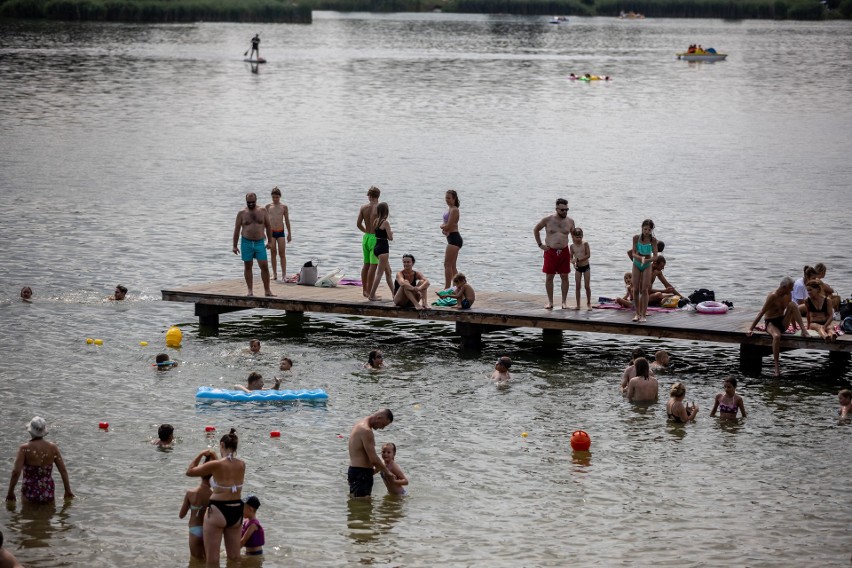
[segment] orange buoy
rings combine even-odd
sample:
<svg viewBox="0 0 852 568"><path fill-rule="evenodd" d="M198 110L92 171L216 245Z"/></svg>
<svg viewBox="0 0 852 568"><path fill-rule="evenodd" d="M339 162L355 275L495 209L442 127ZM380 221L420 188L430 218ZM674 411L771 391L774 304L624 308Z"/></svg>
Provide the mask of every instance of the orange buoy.
<svg viewBox="0 0 852 568"><path fill-rule="evenodd" d="M217 429L213 426L206 426L205 428L205 432L213 432Z"/></svg>
<svg viewBox="0 0 852 568"><path fill-rule="evenodd" d="M109 423L107 422L99 422L99 428L102 429L108 429L109 427Z"/></svg>
<svg viewBox="0 0 852 568"><path fill-rule="evenodd" d="M280 431L271 431L270 433L270 437L275 438L280 438L281 436L281 435Z"/></svg>
<svg viewBox="0 0 852 568"><path fill-rule="evenodd" d="M572 433L570 440L570 445L574 451L588 451L591 444L591 440L588 434L585 431L579 430Z"/></svg>

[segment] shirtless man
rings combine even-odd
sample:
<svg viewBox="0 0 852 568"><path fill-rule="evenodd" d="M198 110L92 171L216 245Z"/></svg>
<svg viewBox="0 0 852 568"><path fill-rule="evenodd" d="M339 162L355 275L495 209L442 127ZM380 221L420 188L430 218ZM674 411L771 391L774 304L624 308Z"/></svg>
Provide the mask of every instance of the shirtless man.
<svg viewBox="0 0 852 568"><path fill-rule="evenodd" d="M760 319L765 316L766 330L772 337L772 348L774 364L774 376L780 376L780 368L779 364L780 354L780 342L782 334L786 331L791 322L795 321L801 331L801 337L809 337L809 335L798 308L791 298L794 283L791 278L786 277L781 280L779 287L774 291L769 293L761 310L747 331L747 335L751 336Z"/></svg>
<svg viewBox="0 0 852 568"><path fill-rule="evenodd" d="M270 241L271 249L272 279L277 281L277 274L276 257L280 255L280 260L282 281L286 281L286 244L292 241L292 233L289 218L289 210L287 206L281 202L281 191L277 186L272 189L271 195L272 199L272 203L267 204L265 207L269 215L272 226L272 238Z"/></svg>
<svg viewBox="0 0 852 568"><path fill-rule="evenodd" d="M573 219L567 216L568 208L568 201L560 197L556 202L556 213L542 219L534 228L534 236L539 248L544 251L544 263L542 271L546 274L546 290L548 298L548 303L544 308L553 309L553 299L554 277L558 273L561 279L562 309L567 309L567 297L569 289L568 275L571 268L570 247L570 236L575 226ZM545 231L545 240L542 244L540 232L544 227Z"/></svg>
<svg viewBox="0 0 852 568"><path fill-rule="evenodd" d="M370 202L364 205L360 208L356 224L358 228L363 234L362 240L363 262L363 266L361 271L362 291L363 296L369 298L369 292L372 281L376 274L378 263L378 259L373 251L376 243L376 239L373 228L377 215L376 209L378 205L381 191L377 186L372 186L368 189L367 196Z"/></svg>
<svg viewBox="0 0 852 568"><path fill-rule="evenodd" d="M257 198L255 193L247 193L246 198L246 208L237 213L233 237L233 254L240 254L240 248L238 248L238 239L242 248L242 259L244 263L244 276L248 290L247 296L253 296L253 261L256 257L260 270L266 296L274 296L270 287L270 279L266 251L272 240L272 233L269 215L266 209L257 207ZM264 247L264 236L268 241Z"/></svg>
<svg viewBox="0 0 852 568"><path fill-rule="evenodd" d="M350 497L359 498L363 497L370 498L373 484L373 476L375 472L382 472L387 476L394 477L387 469L383 461L376 451L373 430L384 428L393 422L393 413L388 409L382 409L367 417L360 420L354 425L350 434L348 446L350 459L350 463L347 476L349 485Z"/></svg>

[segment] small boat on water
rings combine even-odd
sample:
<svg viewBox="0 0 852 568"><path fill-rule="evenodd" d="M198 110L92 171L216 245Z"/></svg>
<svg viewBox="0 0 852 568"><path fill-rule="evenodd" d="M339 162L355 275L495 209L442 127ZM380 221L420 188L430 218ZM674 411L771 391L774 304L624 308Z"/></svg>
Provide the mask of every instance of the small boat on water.
<svg viewBox="0 0 852 568"><path fill-rule="evenodd" d="M564 16L555 16L557 17L553 17L547 22L550 24L555 24L568 23L568 17Z"/></svg>
<svg viewBox="0 0 852 568"><path fill-rule="evenodd" d="M710 53L706 52L702 53L693 53L685 52L676 54L678 60L711 62L722 61L729 55L721 53Z"/></svg>
<svg viewBox="0 0 852 568"><path fill-rule="evenodd" d="M622 10L619 15L619 19L645 19L644 14L638 13L631 11L626 13Z"/></svg>

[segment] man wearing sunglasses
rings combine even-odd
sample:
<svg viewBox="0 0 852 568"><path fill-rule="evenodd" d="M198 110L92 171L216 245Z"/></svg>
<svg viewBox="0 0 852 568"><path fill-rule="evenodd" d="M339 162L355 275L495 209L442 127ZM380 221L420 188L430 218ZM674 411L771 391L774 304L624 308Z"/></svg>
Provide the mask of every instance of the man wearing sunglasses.
<svg viewBox="0 0 852 568"><path fill-rule="evenodd" d="M271 223L266 209L262 207L257 208L257 198L255 193L247 193L246 198L246 208L237 213L233 238L233 254L241 254L244 265L244 276L248 290L248 296L253 296L253 262L256 258L260 270L266 296L274 296L270 287L270 280L266 249L270 248L272 237ZM240 244L238 248L238 239Z"/></svg>
<svg viewBox="0 0 852 568"><path fill-rule="evenodd" d="M575 226L573 219L566 215L569 209L567 200L559 197L556 201L556 213L543 218L534 228L534 236L539 248L544 251L544 262L542 271L546 274L546 290L549 302L545 305L546 309L553 309L553 298L554 278L556 274L560 275L561 281L562 309L567 309L567 297L569 289L568 275L571 268L570 245L570 236ZM545 240L542 244L540 231L545 228Z"/></svg>

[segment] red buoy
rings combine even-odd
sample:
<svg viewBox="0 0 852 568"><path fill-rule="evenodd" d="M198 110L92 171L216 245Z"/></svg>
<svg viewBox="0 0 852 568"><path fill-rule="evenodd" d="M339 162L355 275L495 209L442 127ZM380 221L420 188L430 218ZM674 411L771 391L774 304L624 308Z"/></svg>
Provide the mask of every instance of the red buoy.
<svg viewBox="0 0 852 568"><path fill-rule="evenodd" d="M217 429L213 426L206 426L205 428L205 432L213 432Z"/></svg>
<svg viewBox="0 0 852 568"><path fill-rule="evenodd" d="M270 437L275 438L280 438L281 434L280 431L271 431L270 433Z"/></svg>
<svg viewBox="0 0 852 568"><path fill-rule="evenodd" d="M591 444L591 440L588 434L585 431L579 430L572 433L570 440L570 445L574 451L588 451Z"/></svg>
<svg viewBox="0 0 852 568"><path fill-rule="evenodd" d="M109 423L107 422L99 422L99 428L102 429L108 429L109 427Z"/></svg>

